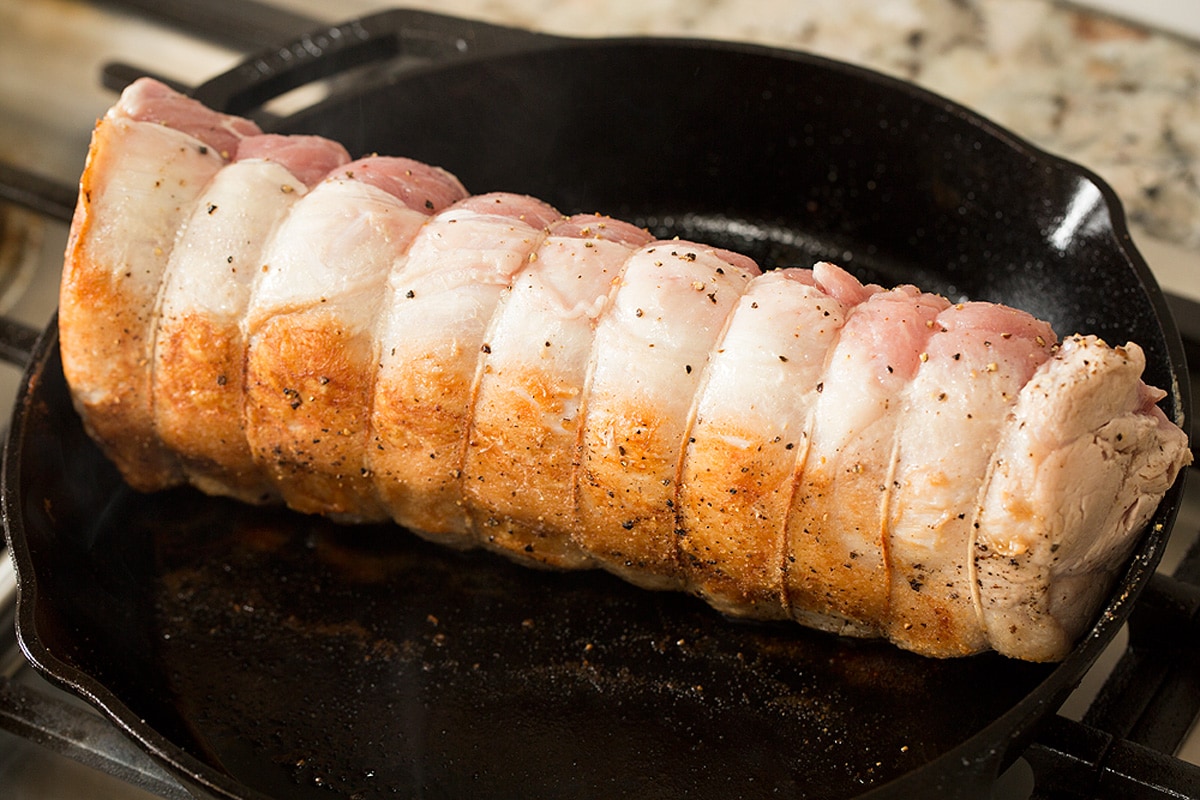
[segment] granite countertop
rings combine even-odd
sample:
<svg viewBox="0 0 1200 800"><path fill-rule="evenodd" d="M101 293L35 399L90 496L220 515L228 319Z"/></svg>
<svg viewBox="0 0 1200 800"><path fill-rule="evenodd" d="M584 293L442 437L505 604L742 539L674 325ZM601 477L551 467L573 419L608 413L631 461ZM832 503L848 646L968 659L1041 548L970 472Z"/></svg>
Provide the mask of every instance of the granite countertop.
<svg viewBox="0 0 1200 800"><path fill-rule="evenodd" d="M321 0L263 0L323 20L336 23L381 8L398 5L574 36L651 35L733 39L813 52L862 65L912 81L967 106L1051 152L1085 165L1111 184L1124 203L1136 241L1157 273L1172 272L1165 283L1200 299L1200 185L1200 41L1155 32L1057 0L605 0L344 0L335 5ZM71 50L99 60L94 46L97 12L74 0L0 0L0 100L23 115L0 123L0 145L26 156L51 146L40 117L53 112L74 115L68 128L80 133L62 149L82 151L94 117L112 97L95 86L97 65ZM146 22L127 17L102 43L118 60L144 50L148 68L190 84L230 67L243 55L192 43L145 36ZM32 51L42 54L58 85L79 84L77 95L88 99L71 103L33 92L27 76ZM66 161L72 173L78 170L74 156Z"/></svg>
<svg viewBox="0 0 1200 800"><path fill-rule="evenodd" d="M809 51L865 66L912 81L967 106L1046 149L1087 166L1114 186L1137 233L1194 251L1200 265L1200 43L1157 33L1064 3L1041 0L871 0L612 0L603 4L584 0L409 0L407 6L558 33L586 36L640 34L740 40Z"/></svg>

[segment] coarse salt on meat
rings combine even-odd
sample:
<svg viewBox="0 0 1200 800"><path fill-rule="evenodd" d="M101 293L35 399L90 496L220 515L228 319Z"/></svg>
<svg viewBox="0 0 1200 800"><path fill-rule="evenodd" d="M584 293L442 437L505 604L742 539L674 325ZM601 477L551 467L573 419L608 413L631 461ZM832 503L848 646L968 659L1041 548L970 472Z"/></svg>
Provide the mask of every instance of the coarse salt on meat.
<svg viewBox="0 0 1200 800"><path fill-rule="evenodd" d="M408 245L432 213L466 194L456 179L439 170L404 158L368 157L339 167L293 206L263 256L262 275L256 285L247 314L246 425L249 445L288 504L300 510L351 520L383 520L390 516L374 485L368 464L373 392L379 358L379 344L375 328L392 270L402 268Z"/></svg>
<svg viewBox="0 0 1200 800"><path fill-rule="evenodd" d="M64 370L89 432L102 443L132 486L148 489L174 482L182 475L176 454L162 444L155 430L152 379L159 290L178 232L204 188L224 165L241 137L262 133L252 122L215 112L151 79L135 81L97 125L91 142L66 251L62 281L64 302L60 303L59 324Z"/></svg>
<svg viewBox="0 0 1200 800"><path fill-rule="evenodd" d="M257 463L246 438L244 421L246 336L243 323L268 243L293 205L334 168L350 160L343 147L321 137L264 135L246 137L238 144L235 161L216 173L197 200L169 259L160 297L159 327L154 346L153 379L155 425L164 443L177 453L190 482L209 490L255 503L278 498L278 491Z"/></svg>
<svg viewBox="0 0 1200 800"><path fill-rule="evenodd" d="M561 215L548 205L528 197L497 193L464 199L433 217L412 242L403 267L392 274L388 290L390 298L377 332L381 350L371 421L370 468L392 518L433 538L462 543L474 540L462 500L462 473L480 363L491 346L484 336L500 297L544 237L544 228Z"/></svg>
<svg viewBox="0 0 1200 800"><path fill-rule="evenodd" d="M588 565L592 558L569 537L561 534L574 520L574 481L584 414L584 389L597 321L604 312L631 252L651 239L648 233L627 223L591 214L581 214L555 222L500 301L486 338L492 345L484 358L464 465L464 498L483 546L559 568Z"/></svg>

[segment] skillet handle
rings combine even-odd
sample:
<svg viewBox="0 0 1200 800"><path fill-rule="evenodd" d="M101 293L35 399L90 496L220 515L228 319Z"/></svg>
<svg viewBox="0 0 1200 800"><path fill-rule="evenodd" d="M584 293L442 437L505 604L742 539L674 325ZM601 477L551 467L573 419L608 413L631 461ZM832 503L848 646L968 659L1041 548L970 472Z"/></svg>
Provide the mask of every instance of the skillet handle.
<svg viewBox="0 0 1200 800"><path fill-rule="evenodd" d="M8 363L23 369L28 365L41 335L41 331L17 321L8 318L0 317L0 359Z"/></svg>
<svg viewBox="0 0 1200 800"><path fill-rule="evenodd" d="M291 90L320 79L333 77L359 66L385 62L400 57L411 57L423 61L443 61L472 54L526 51L560 41L560 37L438 14L407 9L390 9L339 25L314 31L278 48L265 51L198 87L192 95L209 107L232 114L242 115Z"/></svg>

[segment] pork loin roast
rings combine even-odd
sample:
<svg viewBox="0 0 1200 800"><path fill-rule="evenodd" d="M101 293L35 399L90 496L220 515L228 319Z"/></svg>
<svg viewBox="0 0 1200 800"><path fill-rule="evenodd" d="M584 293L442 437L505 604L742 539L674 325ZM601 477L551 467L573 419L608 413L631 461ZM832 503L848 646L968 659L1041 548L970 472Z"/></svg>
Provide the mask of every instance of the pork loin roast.
<svg viewBox="0 0 1200 800"><path fill-rule="evenodd" d="M763 271L745 256L686 240L658 241L632 225L596 214L566 216L537 199L511 194L470 195L449 172L407 159L374 155L354 161L340 145L314 137L269 135L145 79L132 84L95 129L66 257L59 320L64 369L84 424L130 485L145 492L183 484L252 502L276 502L349 522L392 520L426 537L458 546L482 546L540 567L608 569L641 586L692 591L728 615L791 620L846 635L885 638L917 653L948 657L991 649L1026 660L1062 659L1088 623L1157 503L1190 459L1185 436L1155 404L1165 395L1141 382L1145 356L1135 342L1113 346L1085 334L1058 340L1048 324L1016 309L983 302L955 303L913 287L864 285L834 264Z"/></svg>

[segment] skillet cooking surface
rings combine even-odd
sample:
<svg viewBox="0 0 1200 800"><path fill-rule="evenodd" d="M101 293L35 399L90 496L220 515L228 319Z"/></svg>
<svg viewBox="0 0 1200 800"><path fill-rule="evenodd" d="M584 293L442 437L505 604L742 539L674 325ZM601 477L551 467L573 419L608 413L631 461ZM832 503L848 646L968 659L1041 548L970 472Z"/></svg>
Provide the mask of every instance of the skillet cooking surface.
<svg viewBox="0 0 1200 800"><path fill-rule="evenodd" d="M280 510L255 508L182 490L141 497L124 487L113 470L74 421L58 364L50 363L26 432L30 452L50 453L24 483L30 487L26 536L35 563L54 563L54 573L38 573L39 589L56 602L39 603L38 631L60 660L78 665L130 705L131 714L199 759L227 770L249 786L277 797L387 796L394 787L401 796L681 797L793 796L844 797L920 765L970 737L1028 694L1053 669L992 656L943 661L924 659L878 642L849 642L802 628L726 621L689 596L641 591L602 573L563 574L531 570L489 555L448 550L386 526L350 529Z"/></svg>
<svg viewBox="0 0 1200 800"><path fill-rule="evenodd" d="M489 554L449 552L392 528L343 528L278 510L256 509L183 491L146 496L131 494L83 433L71 408L51 330L39 348L6 455L6 513L21 582L20 633L30 659L54 679L88 697L175 769L219 795L293 797L430 796L847 797L908 774L901 797L963 783L966 763L988 776L1031 734L1031 723L1057 707L1118 627L1158 559L1182 487L1172 490L1096 628L1062 665L1030 665L989 655L949 661L922 659L878 643L848 641L800 628L727 621L687 596L640 591L600 573L554 574L517 567ZM327 134L352 150L408 155L446 166L474 192L504 189L538 195L565 211L600 211L747 253L769 266L834 259L862 277L1017 305L1051 320L1060 334L1080 329L1147 348L1149 381L1172 391L1184 369L1181 348L1149 272L1129 247L1111 192L1082 171L1036 152L960 109L897 82L798 54L697 42L540 40L536 48L365 79L279 124L279 131ZM1182 399L1176 391L1164 405L1175 418Z"/></svg>

